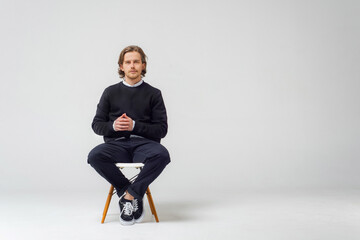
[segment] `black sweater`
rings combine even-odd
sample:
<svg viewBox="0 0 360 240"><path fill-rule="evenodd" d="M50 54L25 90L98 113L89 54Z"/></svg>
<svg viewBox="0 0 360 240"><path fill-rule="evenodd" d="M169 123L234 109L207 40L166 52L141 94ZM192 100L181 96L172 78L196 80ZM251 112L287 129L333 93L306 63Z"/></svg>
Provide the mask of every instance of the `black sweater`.
<svg viewBox="0 0 360 240"><path fill-rule="evenodd" d="M140 136L159 142L161 138L165 137L168 128L167 121L167 116L165 106L162 98L161 91L144 82L140 85L136 87L128 87L121 82L105 89L97 106L97 111L92 123L92 128L96 134L104 136L104 141L107 142L120 137L129 137L131 134ZM113 122L124 113L135 121L135 126L133 131L115 131L113 128Z"/></svg>

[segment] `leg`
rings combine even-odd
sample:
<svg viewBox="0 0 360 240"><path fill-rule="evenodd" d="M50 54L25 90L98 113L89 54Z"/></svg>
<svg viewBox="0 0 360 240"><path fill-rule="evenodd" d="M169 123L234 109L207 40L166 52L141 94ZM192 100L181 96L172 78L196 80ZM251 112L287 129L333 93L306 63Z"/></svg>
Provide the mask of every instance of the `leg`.
<svg viewBox="0 0 360 240"><path fill-rule="evenodd" d="M131 195L138 199L142 199L149 185L158 177L165 167L170 161L170 157L168 152L165 147L158 143L150 140L144 139L134 139L134 145L136 145L133 154L133 158L134 162L143 162L144 166L136 179L133 184L130 185L127 190Z"/></svg>
<svg viewBox="0 0 360 240"><path fill-rule="evenodd" d="M94 148L89 154L88 159L88 163L104 178L112 185L114 186L119 196L123 194L130 184L129 180L127 179L115 165L116 162L131 162L131 157L127 151L122 145L122 141L115 141L113 142L101 144Z"/></svg>

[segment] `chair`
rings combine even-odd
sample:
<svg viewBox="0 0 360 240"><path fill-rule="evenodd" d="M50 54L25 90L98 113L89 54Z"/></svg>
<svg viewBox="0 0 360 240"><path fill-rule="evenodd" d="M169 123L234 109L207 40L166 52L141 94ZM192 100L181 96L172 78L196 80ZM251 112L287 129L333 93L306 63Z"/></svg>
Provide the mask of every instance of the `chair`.
<svg viewBox="0 0 360 240"><path fill-rule="evenodd" d="M115 194L114 187L115 186L111 185L106 202L103 213L103 215L101 223L103 224L105 220L110 203L112 196ZM156 222L160 222L159 221L155 207L152 197L149 187L148 187L146 191L146 193L149 204L152 214L155 218ZM144 165L143 163L117 163L116 165L119 169L128 168L134 168L139 169L141 170ZM138 174L133 177L129 180L132 182L135 180L138 175Z"/></svg>

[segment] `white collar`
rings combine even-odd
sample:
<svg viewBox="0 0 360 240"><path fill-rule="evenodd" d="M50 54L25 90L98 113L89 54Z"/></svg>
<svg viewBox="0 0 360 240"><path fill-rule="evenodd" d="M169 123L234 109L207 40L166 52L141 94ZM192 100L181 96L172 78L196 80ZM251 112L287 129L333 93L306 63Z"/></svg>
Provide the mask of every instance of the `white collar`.
<svg viewBox="0 0 360 240"><path fill-rule="evenodd" d="M140 85L144 82L142 78L140 81L133 85L128 84L124 79L122 82L123 84L128 87L136 87Z"/></svg>

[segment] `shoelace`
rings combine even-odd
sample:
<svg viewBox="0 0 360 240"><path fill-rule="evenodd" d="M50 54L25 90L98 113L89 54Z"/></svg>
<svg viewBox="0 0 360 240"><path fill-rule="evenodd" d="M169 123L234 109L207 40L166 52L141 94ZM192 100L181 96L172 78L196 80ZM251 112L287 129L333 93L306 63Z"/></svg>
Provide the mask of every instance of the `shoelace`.
<svg viewBox="0 0 360 240"><path fill-rule="evenodd" d="M124 206L122 210L121 214L124 213L126 215L131 216L133 212L133 207L131 203L130 202L126 202L124 205Z"/></svg>
<svg viewBox="0 0 360 240"><path fill-rule="evenodd" d="M139 209L138 204L138 200L136 199L134 199L132 203L134 204L132 204L133 206L133 211L137 211Z"/></svg>

